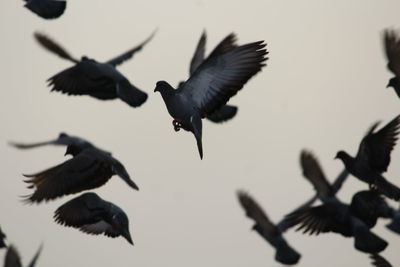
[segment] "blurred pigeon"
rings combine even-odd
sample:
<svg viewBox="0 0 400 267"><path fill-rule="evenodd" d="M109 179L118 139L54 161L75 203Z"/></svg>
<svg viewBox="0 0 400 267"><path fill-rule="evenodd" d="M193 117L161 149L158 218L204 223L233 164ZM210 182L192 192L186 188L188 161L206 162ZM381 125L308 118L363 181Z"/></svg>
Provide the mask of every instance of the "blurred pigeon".
<svg viewBox="0 0 400 267"><path fill-rule="evenodd" d="M384 45L387 58L388 62L387 67L395 76L389 80L387 87L393 87L397 95L400 97L400 39L398 35L395 31L388 29L384 31Z"/></svg>
<svg viewBox="0 0 400 267"><path fill-rule="evenodd" d="M22 267L21 259L19 254L15 247L12 245L10 245L5 256L4 267ZM42 245L41 245L31 261L28 266L29 267L34 267L37 261L42 249Z"/></svg>
<svg viewBox="0 0 400 267"><path fill-rule="evenodd" d="M27 3L24 6L39 16L45 19L54 19L60 17L64 12L66 8L66 1L58 0L23 0Z"/></svg>
<svg viewBox="0 0 400 267"><path fill-rule="evenodd" d="M372 261L372 265L378 267L392 267L392 265L384 258L378 254L372 254L371 253L370 258Z"/></svg>
<svg viewBox="0 0 400 267"><path fill-rule="evenodd" d="M202 142L202 123L201 119L212 113L226 104L226 102L242 88L246 82L263 68L267 59L265 55L269 53L264 49L266 45L262 41L258 41L237 47L221 55L208 58L196 68L192 76L176 90L165 81L158 81L154 92L160 92L166 105L169 114L174 118L173 123L175 130L182 128L193 133L196 139L199 152L201 158L203 157Z"/></svg>
<svg viewBox="0 0 400 267"><path fill-rule="evenodd" d="M348 171L357 178L367 183L371 186L377 187L380 192L391 199L400 200L400 189L386 180L381 174L386 171L390 162L390 154L394 147L398 138L400 123L400 115L397 116L385 126L377 132L374 132L380 122L374 124L362 140L359 146L358 152L355 158L343 151L339 151L335 157L341 159Z"/></svg>
<svg viewBox="0 0 400 267"><path fill-rule="evenodd" d="M75 59L62 47L46 36L40 33L35 33L35 38L43 47L61 57L75 63L74 66L62 71L48 79L49 84L52 88L51 91L58 91L70 95L89 95L101 100L106 100L119 98L132 107L138 107L144 103L147 99L147 94L143 92L131 84L128 79L119 72L116 67L132 57L135 53L139 51L151 40L155 33L154 31L152 35L139 45L116 57L104 63L98 62L85 56L81 57L81 61Z"/></svg>
<svg viewBox="0 0 400 267"><path fill-rule="evenodd" d="M231 119L235 116L237 112L237 106L228 105L226 104L213 112L213 113L206 115L206 118L211 121L216 123L220 123ZM205 60L205 48L207 36L204 30L199 41L194 54L192 58L189 71L189 76L193 75L195 71ZM233 33L231 33L220 42L211 53L208 58L219 56L223 54L232 50L237 47L236 40L236 35ZM185 83L181 82L178 88Z"/></svg>
<svg viewBox="0 0 400 267"><path fill-rule="evenodd" d="M63 132L61 133L60 133L57 139L53 139L53 140L35 143L25 143L13 142L9 142L10 145L19 149L27 149L34 148L47 145L63 145L61 146L76 145L82 147L93 147L93 145L88 141L82 138L74 136L69 135L64 132Z"/></svg>
<svg viewBox="0 0 400 267"><path fill-rule="evenodd" d="M305 176L313 185L317 192L319 198L324 204L314 207L307 207L301 210L296 211L287 215L285 219L289 221L292 225L300 225L296 231L304 229L303 233L316 234L330 232L339 233L346 237L354 236L355 248L366 253L378 253L385 249L388 243L370 231L366 223L352 213L349 205L343 203L332 194L332 189L323 172L315 156L308 152L303 150L302 155L302 161L308 162L303 165L310 169L304 171Z"/></svg>
<svg viewBox="0 0 400 267"><path fill-rule="evenodd" d="M392 221L388 224L385 226L392 231L397 233L400 234L400 208L396 210L393 209L392 217Z"/></svg>
<svg viewBox="0 0 400 267"><path fill-rule="evenodd" d="M28 188L36 188L35 192L26 199L27 202L35 203L39 203L44 200L48 201L65 195L72 194L99 187L105 184L113 175L117 175L123 179L131 188L138 190L137 186L131 179L124 166L109 153L95 147L81 147L74 144L68 146L65 155L69 154L74 157L61 164L36 174L23 176L30 178L24 181L30 184Z"/></svg>
<svg viewBox="0 0 400 267"><path fill-rule="evenodd" d="M253 198L243 191L238 191L238 198L241 205L246 212L247 217L254 219L255 223L252 229L258 233L272 246L276 249L275 260L283 264L293 265L299 262L301 255L291 247L289 245L284 238L281 232L269 219L265 213L262 209L256 202Z"/></svg>
<svg viewBox="0 0 400 267"><path fill-rule="evenodd" d="M2 231L0 227L0 248L4 248L8 246L6 244L5 242L6 236Z"/></svg>
<svg viewBox="0 0 400 267"><path fill-rule="evenodd" d="M129 230L129 221L127 216L122 209L110 202L103 200L96 193L88 192L90 193L85 193L67 202L58 208L55 212L54 218L56 222L64 226L77 228L83 232L96 235L103 234L109 237L114 238L122 235L129 243L133 245L133 242Z"/></svg>

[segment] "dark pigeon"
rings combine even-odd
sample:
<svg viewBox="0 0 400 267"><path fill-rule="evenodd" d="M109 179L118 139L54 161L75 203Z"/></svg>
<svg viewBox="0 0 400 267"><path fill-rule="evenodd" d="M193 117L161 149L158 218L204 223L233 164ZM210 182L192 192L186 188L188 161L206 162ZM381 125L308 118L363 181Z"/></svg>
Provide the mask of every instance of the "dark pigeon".
<svg viewBox="0 0 400 267"><path fill-rule="evenodd" d="M297 263L300 259L301 255L290 246L284 238L282 233L277 226L272 223L262 209L256 202L253 198L243 191L238 191L238 198L241 205L246 212L247 217L254 219L255 223L252 229L262 236L268 243L276 249L275 260L283 264L293 265Z"/></svg>
<svg viewBox="0 0 400 267"><path fill-rule="evenodd" d="M61 57L74 63L75 65L62 71L48 79L49 84L52 88L51 91L56 91L70 95L89 95L101 100L107 100L119 98L132 107L140 107L147 99L147 94L131 84L127 78L116 69L116 67L132 57L135 53L139 51L151 40L155 33L155 31L152 35L139 45L116 57L103 63L98 62L85 56L82 57L80 61L74 58L63 48L45 35L39 33L35 33L35 38L43 47Z"/></svg>
<svg viewBox="0 0 400 267"><path fill-rule="evenodd" d="M370 258L372 261L372 265L378 267L392 267L392 265L384 258L378 254L372 254L371 253Z"/></svg>
<svg viewBox="0 0 400 267"><path fill-rule="evenodd" d="M10 245L5 256L4 267L22 267L21 258L16 248L12 245ZM34 267L37 261L42 249L42 245L41 245L29 264L28 267Z"/></svg>
<svg viewBox="0 0 400 267"><path fill-rule="evenodd" d="M353 214L349 205L342 203L337 197L332 194L333 190L326 178L316 158L310 152L302 151L302 157L304 161L308 161L307 166L312 169L304 171L305 176L313 185L317 192L319 198L324 204L314 207L307 207L301 210L296 211L287 215L285 219L292 225L299 225L296 231L304 229L303 233L316 234L330 232L338 233L346 237L354 237L354 245L356 249L366 253L379 253L387 247L388 243L370 231L369 228L364 221Z"/></svg>
<svg viewBox="0 0 400 267"><path fill-rule="evenodd" d="M122 209L110 202L103 200L96 193L88 192L90 193L85 193L67 202L58 208L55 212L54 218L56 222L64 226L77 228L83 232L96 235L103 234L106 236L113 238L120 236L124 237L129 243L133 245L133 242L129 230L129 221L127 216Z"/></svg>
<svg viewBox="0 0 400 267"><path fill-rule="evenodd" d="M388 29L384 31L384 46L388 62L387 67L395 76L390 79L387 87L393 87L399 98L400 96L400 39L398 35L395 31Z"/></svg>
<svg viewBox="0 0 400 267"><path fill-rule="evenodd" d="M227 121L233 118L236 114L238 109L236 106L229 105L225 105L220 108L216 110L212 113L206 115L206 118L212 122L219 123ZM205 48L207 36L204 30L198 43L194 54L192 58L189 71L189 76L193 75L196 70L201 64L205 59ZM231 33L220 42L215 48L209 56L209 58L221 55L232 50L237 47L236 40L237 39L235 34ZM181 82L180 85L184 85L184 82Z"/></svg>
<svg viewBox="0 0 400 267"><path fill-rule="evenodd" d="M398 138L400 123L400 115L397 116L385 126L383 128L376 132L375 131L379 123L374 124L362 140L359 146L358 152L355 158L343 151L339 151L335 157L341 159L348 171L358 179L367 183L371 186L375 186L383 194L389 198L397 201L400 200L400 188L386 180L381 173L386 172L390 161L390 154L394 147Z"/></svg>
<svg viewBox="0 0 400 267"><path fill-rule="evenodd" d="M24 6L39 16L45 19L54 19L60 17L64 12L66 8L66 1L58 0L23 0L27 3Z"/></svg>
<svg viewBox="0 0 400 267"><path fill-rule="evenodd" d="M394 232L398 234L400 234L400 208L396 210L394 208L393 210L391 218L392 219L390 223L386 225L387 228Z"/></svg>
<svg viewBox="0 0 400 267"><path fill-rule="evenodd" d="M200 120L226 104L228 100L240 90L248 80L260 71L265 65L267 50L266 52L264 41L260 41L237 47L219 56L210 57L198 66L192 76L176 90L165 81L158 81L154 92L160 92L166 105L168 112L173 118L173 125L176 131L182 128L193 133L196 139L200 158L203 158L202 139L202 120Z"/></svg>
<svg viewBox="0 0 400 267"><path fill-rule="evenodd" d="M27 202L34 203L38 203L55 199L64 195L72 194L99 187L105 184L113 175L117 175L123 179L131 188L138 190L137 186L131 179L124 166L109 153L95 147L82 147L75 145L68 145L65 155L69 154L74 157L59 165L33 175L23 175L28 178L25 182L29 184L28 188L36 188L35 192L26 199Z"/></svg>
<svg viewBox="0 0 400 267"><path fill-rule="evenodd" d="M1 229L0 227L0 249L3 248L7 247L7 246L5 242L6 236Z"/></svg>
<svg viewBox="0 0 400 267"><path fill-rule="evenodd" d="M82 138L74 136L71 136L64 132L63 132L61 133L60 133L57 139L46 141L34 143L9 142L10 145L16 148L21 149L28 149L35 148L47 145L59 145L63 146L74 145L84 148L85 147L94 147L90 142Z"/></svg>

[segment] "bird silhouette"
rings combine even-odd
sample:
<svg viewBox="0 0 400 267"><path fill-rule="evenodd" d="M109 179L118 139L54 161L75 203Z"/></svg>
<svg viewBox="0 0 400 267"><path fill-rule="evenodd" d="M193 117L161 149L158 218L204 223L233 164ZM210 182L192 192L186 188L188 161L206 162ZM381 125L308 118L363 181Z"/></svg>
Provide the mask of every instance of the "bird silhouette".
<svg viewBox="0 0 400 267"><path fill-rule="evenodd" d="M67 145L66 155L71 154L72 158L58 165L38 173L24 176L28 178L25 182L29 184L28 188L35 188L35 192L25 199L28 203L38 203L54 199L65 195L72 194L99 187L105 184L113 175L117 175L123 179L131 188L138 190L138 186L132 181L124 166L108 152L102 150L95 147L81 147L75 144Z"/></svg>
<svg viewBox="0 0 400 267"><path fill-rule="evenodd" d="M251 228L256 231L261 236L272 246L276 249L275 260L281 263L291 265L298 263L301 256L298 252L291 247L284 238L282 233L276 225L270 221L266 214L254 199L246 193L242 191L238 191L238 198L241 205L245 211L247 216L255 221L255 225Z"/></svg>
<svg viewBox="0 0 400 267"><path fill-rule="evenodd" d="M305 171L305 178L310 181L316 190L319 198L324 204L314 207L307 207L301 210L298 210L287 215L285 219L289 221L292 225L300 225L295 231L303 229L303 233L316 234L330 232L338 233L346 237L354 237L354 244L355 248L363 252L370 253L379 253L387 247L388 243L384 240L370 231L369 228L364 221L353 214L350 206L340 201L337 197L332 194L332 189L323 172L316 158L311 152L303 151L301 155L302 161L309 162L304 165L311 169Z"/></svg>
<svg viewBox="0 0 400 267"><path fill-rule="evenodd" d="M376 186L381 193L390 198L396 200L400 200L400 188L386 180L381 173L386 172L390 161L390 154L394 147L398 138L400 123L400 115L397 116L380 130L375 132L375 130L378 126L379 122L372 125L372 126L362 140L359 147L356 157L352 157L346 151L339 151L335 157L341 159L348 171L358 179L367 183L371 186Z"/></svg>
<svg viewBox="0 0 400 267"><path fill-rule="evenodd" d="M237 47L219 56L210 57L198 66L191 77L186 81L176 90L165 81L161 81L157 82L154 92L160 92L170 115L174 118L173 123L175 131L182 128L193 133L196 139L198 149L201 159L203 158L202 137L202 119L213 112L226 104L228 100L240 90L248 80L261 70L267 59L265 56L268 52L264 49L266 45L262 41L258 41Z"/></svg>
<svg viewBox="0 0 400 267"><path fill-rule="evenodd" d="M132 57L135 53L141 50L153 37L155 33L154 31L147 39L137 46L114 58L109 60L104 63L97 62L96 60L83 56L80 61L74 58L63 48L51 39L45 35L40 33L35 33L34 36L40 45L49 51L65 59L75 63L75 65L62 71L48 79L49 84L52 88L51 91L56 91L70 95L89 95L101 100L106 100L119 98L132 107L140 107L147 99L147 94L131 84L127 78L116 69L116 67Z"/></svg>
<svg viewBox="0 0 400 267"><path fill-rule="evenodd" d="M54 19L60 17L64 12L66 8L66 1L58 0L23 0L26 2L24 6L39 16L45 19Z"/></svg>
<svg viewBox="0 0 400 267"><path fill-rule="evenodd" d="M104 200L94 193L90 192L89 193L85 193L67 202L61 206L55 211L54 218L56 222L64 226L77 228L83 232L96 235L103 234L109 237L114 238L120 236L124 237L130 244L134 245L129 230L129 221L127 216L123 210L114 204Z"/></svg>
<svg viewBox="0 0 400 267"><path fill-rule="evenodd" d="M8 248L5 256L4 267L22 267L21 258L16 248L12 245L11 244ZM27 266L30 267L34 267L38 259L42 249L42 245L41 245L35 254L31 261Z"/></svg>
<svg viewBox="0 0 400 267"><path fill-rule="evenodd" d="M207 38L206 32L204 31L201 36L198 43L194 54L191 60L189 71L189 76L193 75L196 70L207 58L205 58L205 49ZM219 123L227 121L231 119L236 115L238 108L234 106L226 104L221 107L217 109L212 113L206 115L206 119L216 123ZM221 55L232 50L237 47L236 40L237 39L235 34L231 33L222 40L213 50L208 57L209 58ZM184 84L184 82L181 82L178 87L178 88ZM176 129L179 130L179 128Z"/></svg>
<svg viewBox="0 0 400 267"><path fill-rule="evenodd" d="M386 29L384 32L384 39L383 37L385 51L388 62L387 67L395 76L390 79L387 87L393 87L399 98L400 96L400 39L398 34L394 30Z"/></svg>

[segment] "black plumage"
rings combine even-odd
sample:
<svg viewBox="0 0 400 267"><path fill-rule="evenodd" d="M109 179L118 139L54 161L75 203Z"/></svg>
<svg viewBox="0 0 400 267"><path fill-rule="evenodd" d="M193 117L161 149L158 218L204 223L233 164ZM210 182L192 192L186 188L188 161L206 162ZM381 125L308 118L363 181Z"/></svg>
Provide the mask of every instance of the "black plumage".
<svg viewBox="0 0 400 267"><path fill-rule="evenodd" d="M5 242L6 236L0 227L0 248L4 248L8 246L6 244Z"/></svg>
<svg viewBox="0 0 400 267"><path fill-rule="evenodd" d="M256 231L261 236L272 246L276 249L275 260L281 263L291 265L296 264L299 260L301 256L298 252L291 247L284 238L282 233L277 226L272 223L262 209L254 199L246 193L242 191L238 191L238 198L241 205L245 211L247 216L255 221L255 223L252 229Z"/></svg>
<svg viewBox="0 0 400 267"><path fill-rule="evenodd" d="M139 51L151 40L155 33L155 31L150 37L137 46L114 58L102 63L90 58L83 56L80 61L74 58L63 48L51 39L44 35L39 33L35 33L36 40L47 50L65 59L75 63L75 65L62 71L48 79L49 84L52 88L51 91L56 91L70 95L89 95L101 100L106 100L119 98L132 107L140 107L147 99L147 94L134 86L130 82L125 76L116 69L116 66L131 58L135 53Z"/></svg>
<svg viewBox="0 0 400 267"><path fill-rule="evenodd" d="M28 178L25 182L29 184L29 188L36 188L35 192L26 199L26 202L37 203L54 199L62 196L79 192L99 187L105 184L113 175L117 175L123 179L131 188L138 190L137 186L131 179L124 166L109 153L95 147L82 147L75 145L68 145L66 153L74 157L56 166L41 172L31 175L23 175Z"/></svg>
<svg viewBox="0 0 400 267"><path fill-rule="evenodd" d="M60 0L23 0L26 2L24 6L39 16L45 19L54 19L60 17L64 12L66 8L66 1Z"/></svg>
<svg viewBox="0 0 400 267"><path fill-rule="evenodd" d="M203 156L202 141L202 121L201 119L212 113L226 104L228 100L240 90L248 80L261 70L265 65L267 50L266 52L264 41L260 41L237 47L221 55L210 57L198 66L192 76L176 90L165 81L158 81L154 92L160 92L166 105L169 114L174 118L173 123L175 130L182 128L193 133L196 139L199 153L201 159Z"/></svg>
<svg viewBox="0 0 400 267"><path fill-rule="evenodd" d="M391 222L386 225L387 228L394 232L398 234L400 234L400 208L398 209L392 209L392 213L390 217L391 217Z"/></svg>
<svg viewBox="0 0 400 267"><path fill-rule="evenodd" d="M370 258L372 261L372 265L378 267L392 267L392 266L385 258L378 254L372 254L371 253Z"/></svg>
<svg viewBox="0 0 400 267"><path fill-rule="evenodd" d="M400 188L386 180L381 173L386 172L390 161L390 154L394 147L398 138L398 136L400 125L400 114L378 131L374 132L379 123L375 123L370 129L361 141L356 157L353 157L343 151L339 151L335 157L341 159L348 171L358 179L367 183L371 186L376 186L381 193L390 198L396 200L400 200Z"/></svg>
<svg viewBox="0 0 400 267"><path fill-rule="evenodd" d="M90 193L85 193L67 202L61 206L55 211L54 218L56 222L64 226L77 228L83 232L96 235L103 234L106 236L113 238L120 236L124 237L130 244L134 245L129 230L129 220L124 211L113 203L103 200L96 193L88 192Z"/></svg>
<svg viewBox="0 0 400 267"><path fill-rule="evenodd" d="M384 39L383 37L385 51L388 62L387 67L395 76L390 79L387 87L393 87L399 98L400 96L400 39L397 33L393 30L388 29L384 31Z"/></svg>

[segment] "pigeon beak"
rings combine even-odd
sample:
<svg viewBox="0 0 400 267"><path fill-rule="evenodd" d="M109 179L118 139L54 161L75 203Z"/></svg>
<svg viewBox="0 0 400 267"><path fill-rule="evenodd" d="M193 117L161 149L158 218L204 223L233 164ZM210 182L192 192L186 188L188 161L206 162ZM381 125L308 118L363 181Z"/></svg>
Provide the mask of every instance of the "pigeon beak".
<svg viewBox="0 0 400 267"><path fill-rule="evenodd" d="M132 245L134 245L133 241L132 240L131 236L128 229L127 229L122 232L122 236Z"/></svg>
<svg viewBox="0 0 400 267"><path fill-rule="evenodd" d="M158 92L159 91L157 87L154 89L154 92Z"/></svg>

